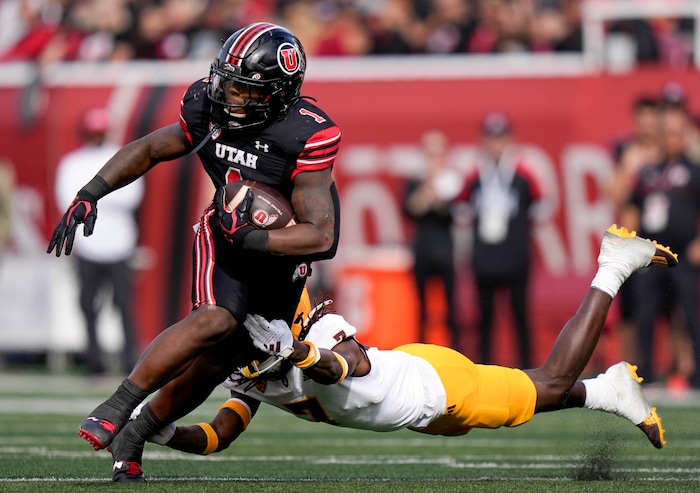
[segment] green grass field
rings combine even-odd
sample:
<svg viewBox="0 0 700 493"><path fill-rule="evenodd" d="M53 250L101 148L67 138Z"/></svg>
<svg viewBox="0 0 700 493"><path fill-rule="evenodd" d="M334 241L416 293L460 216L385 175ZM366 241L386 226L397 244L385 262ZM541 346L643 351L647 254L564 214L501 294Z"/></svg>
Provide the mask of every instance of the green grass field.
<svg viewBox="0 0 700 493"><path fill-rule="evenodd" d="M536 416L530 423L514 429L478 430L459 438L430 437L408 431L380 433L358 431L305 422L271 408L263 408L242 437L227 451L207 457L193 456L148 443L143 462L149 484L132 486L147 491L207 492L220 491L262 492L495 492L586 491L622 493L646 491L665 492L700 491L700 399L692 395L679 400L658 392L648 395L664 420L668 445L660 451L653 448L639 430L620 418L598 412L573 410ZM86 414L118 385L120 379L110 379L98 383L83 377L0 372L0 492L69 491L123 491L125 486L111 483L111 457L105 450L97 453L77 436L77 426ZM197 411L180 422L208 421L227 394L221 388Z"/></svg>

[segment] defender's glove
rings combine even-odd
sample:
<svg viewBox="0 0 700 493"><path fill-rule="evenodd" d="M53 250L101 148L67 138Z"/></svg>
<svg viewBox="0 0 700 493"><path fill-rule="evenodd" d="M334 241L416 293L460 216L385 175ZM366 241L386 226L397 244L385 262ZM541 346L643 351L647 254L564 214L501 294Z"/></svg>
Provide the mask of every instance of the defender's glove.
<svg viewBox="0 0 700 493"><path fill-rule="evenodd" d="M249 314L245 320L244 324L248 331L255 347L267 353L279 358L287 358L293 353L293 345L294 339L290 328L284 320L274 320L269 322L262 316Z"/></svg>
<svg viewBox="0 0 700 493"><path fill-rule="evenodd" d="M65 254L70 255L72 251L75 235L75 231L78 224L84 224L83 232L85 237L90 236L93 232L97 214L97 198L89 192L81 189L56 227L51 238L47 251L49 254L55 247L56 251L55 253L58 258L65 246Z"/></svg>
<svg viewBox="0 0 700 493"><path fill-rule="evenodd" d="M250 218L250 210L254 199L254 195L251 189L248 190L244 199L233 211L227 210L225 192L225 187L220 187L215 196L214 201L219 217L219 223L226 239L234 246L240 246L244 239L254 228L251 223Z"/></svg>

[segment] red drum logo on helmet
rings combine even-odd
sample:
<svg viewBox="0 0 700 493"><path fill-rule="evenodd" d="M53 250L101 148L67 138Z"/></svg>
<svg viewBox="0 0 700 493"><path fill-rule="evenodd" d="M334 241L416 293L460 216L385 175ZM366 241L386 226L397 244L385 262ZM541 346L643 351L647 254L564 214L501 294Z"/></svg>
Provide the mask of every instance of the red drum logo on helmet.
<svg viewBox="0 0 700 493"><path fill-rule="evenodd" d="M278 47L277 59L280 67L287 75L291 75L298 71L300 67L300 55L297 47L291 43L285 42Z"/></svg>

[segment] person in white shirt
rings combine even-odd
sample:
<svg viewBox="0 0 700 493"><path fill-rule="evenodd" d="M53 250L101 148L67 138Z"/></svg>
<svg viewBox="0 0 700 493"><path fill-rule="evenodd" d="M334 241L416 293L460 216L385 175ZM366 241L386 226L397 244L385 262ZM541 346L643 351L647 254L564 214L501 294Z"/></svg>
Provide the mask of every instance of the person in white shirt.
<svg viewBox="0 0 700 493"><path fill-rule="evenodd" d="M121 356L121 370L128 375L138 358L135 323L132 308L132 287L133 271L130 264L138 242L138 227L136 215L144 194L144 180L136 180L128 186L121 188L100 201L100 224L88 242L79 236L75 243L75 252L77 256L77 271L80 287L79 299L81 312L84 316L88 342L84 357L89 373L96 375L104 373L106 369L97 335L97 321L100 298L104 288L111 287L114 303L121 317L124 344ZM84 145L64 155L58 164L55 185L56 204L61 211L74 200L75 190L83 185L119 150L119 146L108 141L109 119L107 111L102 108L92 108L85 112L81 120L79 131Z"/></svg>
<svg viewBox="0 0 700 493"><path fill-rule="evenodd" d="M577 381L595 349L613 299L622 284L635 271L651 265L671 268L678 263L677 256L667 248L614 225L605 232L598 260L599 268L577 312L563 328L546 362L540 368L524 370L474 363L465 356L449 348L427 344L408 344L388 351L364 346L355 337L356 329L339 315L328 313L328 300L310 311L298 335L281 320L268 321L257 315L249 315L245 324L256 347L272 356L266 361L249 366L230 376L223 384L232 393L212 422L178 427L173 423L148 440L182 451L205 455L225 449L245 430L261 403L267 403L307 420L372 431L391 431L406 428L426 434L454 436L464 435L474 428L512 427L528 422L535 413L579 407L606 411L625 418L641 429L656 448L664 447L665 442L661 419L643 395L636 367L623 360L595 378ZM139 420L137 411L131 419Z"/></svg>

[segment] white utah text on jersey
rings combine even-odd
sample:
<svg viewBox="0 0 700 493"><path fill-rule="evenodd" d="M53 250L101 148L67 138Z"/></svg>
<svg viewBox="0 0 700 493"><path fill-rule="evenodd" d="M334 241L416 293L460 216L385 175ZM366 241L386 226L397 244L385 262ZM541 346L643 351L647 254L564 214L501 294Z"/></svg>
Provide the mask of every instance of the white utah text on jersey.
<svg viewBox="0 0 700 493"><path fill-rule="evenodd" d="M233 163L253 169L256 169L258 156L230 146L217 142L215 152L217 158L225 159L229 162Z"/></svg>

